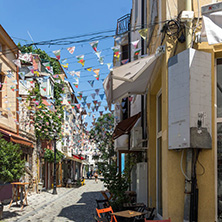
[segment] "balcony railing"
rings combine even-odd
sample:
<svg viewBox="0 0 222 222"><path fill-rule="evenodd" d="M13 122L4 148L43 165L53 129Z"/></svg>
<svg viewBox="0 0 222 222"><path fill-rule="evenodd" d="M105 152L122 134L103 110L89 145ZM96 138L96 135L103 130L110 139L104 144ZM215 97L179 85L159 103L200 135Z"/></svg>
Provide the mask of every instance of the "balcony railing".
<svg viewBox="0 0 222 222"><path fill-rule="evenodd" d="M130 14L127 14L123 16L117 20L117 24L116 35L118 35L126 33L128 30L128 26L130 22Z"/></svg>

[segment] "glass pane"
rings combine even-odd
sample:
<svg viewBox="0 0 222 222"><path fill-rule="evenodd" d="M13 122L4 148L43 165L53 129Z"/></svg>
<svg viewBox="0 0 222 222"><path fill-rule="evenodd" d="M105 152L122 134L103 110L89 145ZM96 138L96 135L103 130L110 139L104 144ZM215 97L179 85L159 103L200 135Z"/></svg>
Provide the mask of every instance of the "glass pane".
<svg viewBox="0 0 222 222"><path fill-rule="evenodd" d="M157 179L157 189L158 187L157 194L157 209L158 215L159 213L162 217L162 139L161 137L157 139L157 158L158 162L157 169L158 169L157 174L158 172Z"/></svg>
<svg viewBox="0 0 222 222"><path fill-rule="evenodd" d="M217 169L218 177L218 217L219 221L222 221L222 123L218 123L217 126L217 165L218 171Z"/></svg>
<svg viewBox="0 0 222 222"><path fill-rule="evenodd" d="M222 59L218 59L217 62L217 117L222 117Z"/></svg>

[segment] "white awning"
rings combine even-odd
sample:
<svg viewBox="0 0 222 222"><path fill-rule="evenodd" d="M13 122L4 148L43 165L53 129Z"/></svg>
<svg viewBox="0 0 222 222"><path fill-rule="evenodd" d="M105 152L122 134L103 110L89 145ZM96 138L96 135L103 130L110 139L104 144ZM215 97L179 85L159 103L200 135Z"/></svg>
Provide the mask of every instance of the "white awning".
<svg viewBox="0 0 222 222"><path fill-rule="evenodd" d="M222 10L218 7L219 5L219 3L214 3L216 4L207 5L202 7L202 12L203 18L201 34L201 38L207 37L208 45L220 43L222 42Z"/></svg>
<svg viewBox="0 0 222 222"><path fill-rule="evenodd" d="M110 108L111 103L115 103L118 99L123 98L129 95L141 94L145 94L147 90L148 83L150 79L153 72L158 71L156 70L160 65L156 63L159 61L162 53L154 54L126 64L115 68L109 74L104 81L103 84L106 95L107 101Z"/></svg>

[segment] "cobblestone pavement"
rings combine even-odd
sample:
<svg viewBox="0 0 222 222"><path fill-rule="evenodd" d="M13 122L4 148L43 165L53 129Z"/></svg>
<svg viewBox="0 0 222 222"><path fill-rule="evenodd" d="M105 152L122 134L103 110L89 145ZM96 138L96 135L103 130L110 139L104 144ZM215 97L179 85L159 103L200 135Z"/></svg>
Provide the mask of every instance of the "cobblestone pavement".
<svg viewBox="0 0 222 222"><path fill-rule="evenodd" d="M28 196L28 206L25 206L22 211L14 202L9 210L8 205L4 206L3 217L3 222L18 222L22 221L27 222L62 222L66 221L85 222L89 222L94 221L93 216L97 213L95 212L96 204L95 199L100 199L103 197L99 191L104 190L103 183L99 180L97 184L93 179L91 180L86 180L85 185L78 188L57 188L57 195L52 195L52 190L47 192L42 192L39 194L34 193Z"/></svg>

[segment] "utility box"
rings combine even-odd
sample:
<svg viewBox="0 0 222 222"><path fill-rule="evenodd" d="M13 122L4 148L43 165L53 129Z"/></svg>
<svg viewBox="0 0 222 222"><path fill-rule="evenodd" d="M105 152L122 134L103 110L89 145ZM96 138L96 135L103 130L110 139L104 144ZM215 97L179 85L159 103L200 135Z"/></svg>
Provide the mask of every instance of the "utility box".
<svg viewBox="0 0 222 222"><path fill-rule="evenodd" d="M190 48L169 59L168 64L168 138L168 148L171 149L195 148L208 149L212 148L212 117L211 112L212 108L211 89L211 54Z"/></svg>

